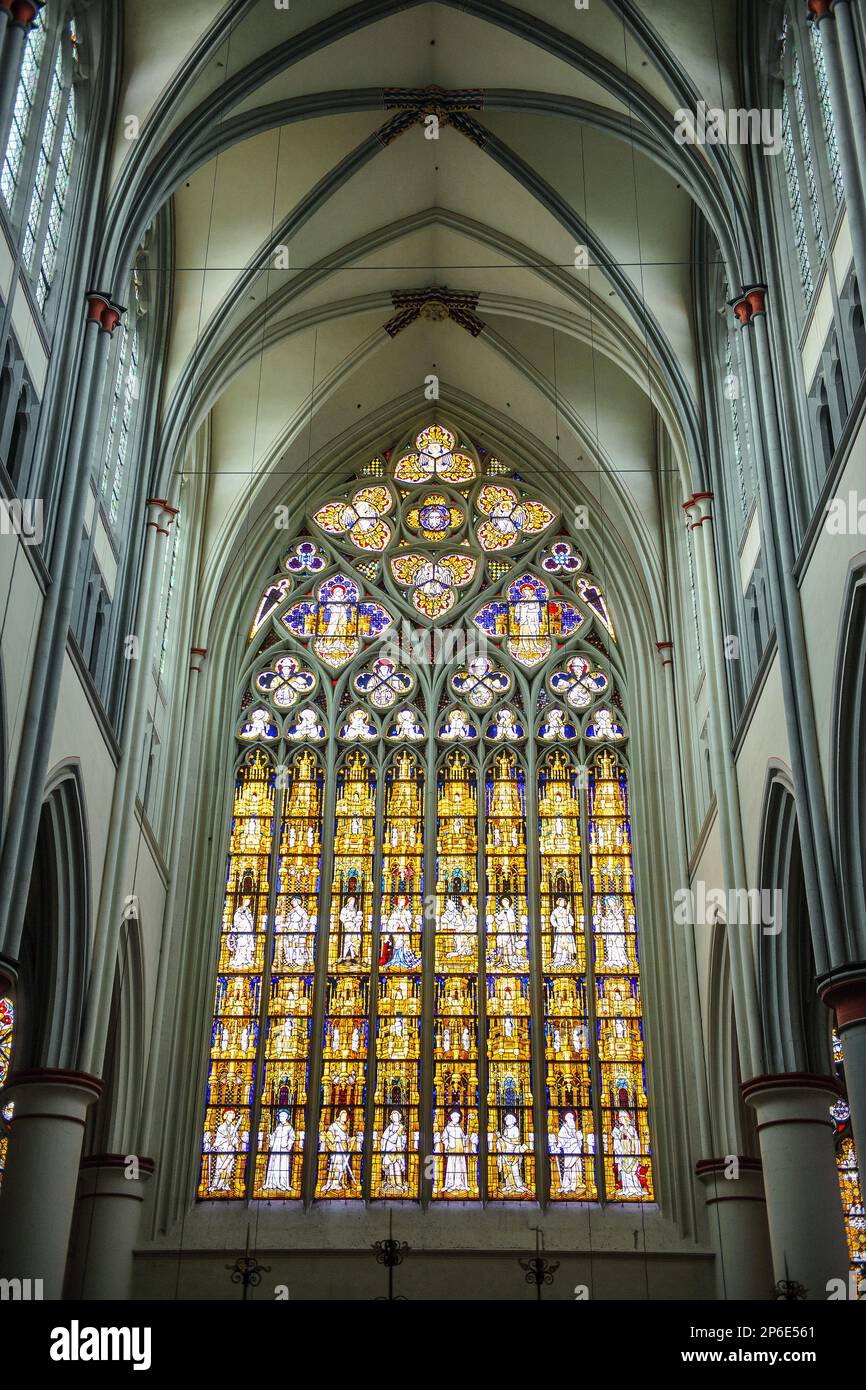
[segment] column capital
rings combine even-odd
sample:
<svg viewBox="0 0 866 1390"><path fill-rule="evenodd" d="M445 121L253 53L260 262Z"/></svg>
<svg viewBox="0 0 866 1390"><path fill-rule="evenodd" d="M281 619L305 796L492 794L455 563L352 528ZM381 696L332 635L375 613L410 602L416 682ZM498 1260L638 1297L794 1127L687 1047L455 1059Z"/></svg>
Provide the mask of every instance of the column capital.
<svg viewBox="0 0 866 1390"><path fill-rule="evenodd" d="M686 502L681 505L686 514L687 526L692 530L696 530L706 522L712 522L712 511L714 499L714 493L707 491L702 491L695 494Z"/></svg>
<svg viewBox="0 0 866 1390"><path fill-rule="evenodd" d="M760 314L766 314L767 306L768 286L762 282L743 288L743 295L751 311L750 318Z"/></svg>
<svg viewBox="0 0 866 1390"><path fill-rule="evenodd" d="M190 650L190 672L196 674L200 674L202 670L208 654L207 649L193 646Z"/></svg>
<svg viewBox="0 0 866 1390"><path fill-rule="evenodd" d="M15 1100L15 1117L17 1122L24 1116L71 1119L83 1124L86 1109L100 1097L103 1087L102 1079L91 1074L68 1069L52 1068L33 1068L28 1070L13 1071L3 1091L4 1096Z"/></svg>
<svg viewBox="0 0 866 1390"><path fill-rule="evenodd" d="M146 528L152 527L161 535L168 536L170 527L180 509L170 505L165 498L148 498L145 503L146 513Z"/></svg>
<svg viewBox="0 0 866 1390"><path fill-rule="evenodd" d="M819 22L830 15L832 11L832 0L806 0L806 7L809 14L809 18L814 21Z"/></svg>
<svg viewBox="0 0 866 1390"><path fill-rule="evenodd" d="M655 647L662 667L673 666L673 653L674 645L671 640L666 640L655 642Z"/></svg>
<svg viewBox="0 0 866 1390"><path fill-rule="evenodd" d="M803 1072L788 1072L777 1074L765 1074L749 1079L741 1084L741 1092L744 1102L751 1103L774 1094L780 1097L787 1095L792 1103L799 1096L806 1096L810 1093L825 1092L834 1099L842 1094L842 1087L835 1077L827 1075ZM828 1114L827 1124L831 1123Z"/></svg>
<svg viewBox="0 0 866 1390"><path fill-rule="evenodd" d="M126 1170L131 1159L135 1160L138 1166L140 1179L144 1180L152 1176L155 1171L156 1164L152 1158L139 1155L111 1153L85 1155L82 1159L80 1165L81 1170L96 1170L100 1169L117 1170Z"/></svg>
<svg viewBox="0 0 866 1390"><path fill-rule="evenodd" d="M87 322L94 322L103 330L111 334L117 326L127 309L113 301L107 292L99 290L91 290L86 292L85 297L87 304Z"/></svg>
<svg viewBox="0 0 866 1390"><path fill-rule="evenodd" d="M766 314L766 305L768 290L767 284L759 283L749 286L744 286L739 296L729 300L729 304L740 323L744 327L748 325L757 314Z"/></svg>
<svg viewBox="0 0 866 1390"><path fill-rule="evenodd" d="M44 5L44 0L2 0L2 7L7 13L7 18L10 25L19 27L26 30L31 27Z"/></svg>
<svg viewBox="0 0 866 1390"><path fill-rule="evenodd" d="M831 972L818 981L819 999L835 1012L837 1025L840 1031L856 1023L866 1022L866 962L855 962Z"/></svg>
<svg viewBox="0 0 866 1390"><path fill-rule="evenodd" d="M732 1160L735 1160L740 1171L757 1172L762 1172L763 1165L760 1159L753 1156L737 1155L722 1156L698 1160L695 1165L695 1174L700 1178L707 1178L714 1175L723 1175L730 1166Z"/></svg>

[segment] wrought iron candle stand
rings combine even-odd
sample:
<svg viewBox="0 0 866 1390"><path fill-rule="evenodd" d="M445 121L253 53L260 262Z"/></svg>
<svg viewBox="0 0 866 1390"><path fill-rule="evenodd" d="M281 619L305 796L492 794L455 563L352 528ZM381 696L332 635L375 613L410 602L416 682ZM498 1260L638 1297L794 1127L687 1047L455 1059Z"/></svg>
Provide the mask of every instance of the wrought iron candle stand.
<svg viewBox="0 0 866 1390"><path fill-rule="evenodd" d="M560 1261L549 1261L543 1254L543 1234L540 1228L534 1228L536 1232L536 1253L534 1257L518 1260L519 1265L525 1272L525 1281L529 1284L535 1283L537 1300L541 1301L541 1290L544 1285L551 1286L554 1281L554 1276L559 1267Z"/></svg>
<svg viewBox="0 0 866 1390"><path fill-rule="evenodd" d="M400 1265L411 1248L407 1242L393 1240L393 1211L389 1215L389 1235L387 1239L375 1242L371 1247L375 1253L377 1262L385 1266L388 1271L388 1294L377 1296L374 1301L407 1301L406 1296L394 1294L394 1269Z"/></svg>
<svg viewBox="0 0 866 1390"><path fill-rule="evenodd" d="M233 1264L226 1266L233 1284L242 1284L243 1288L242 1300L247 1301L250 1288L258 1287L261 1283L262 1274L270 1271L270 1267L260 1264L255 1254L250 1255L249 1242L249 1231L248 1229L245 1253L237 1258Z"/></svg>

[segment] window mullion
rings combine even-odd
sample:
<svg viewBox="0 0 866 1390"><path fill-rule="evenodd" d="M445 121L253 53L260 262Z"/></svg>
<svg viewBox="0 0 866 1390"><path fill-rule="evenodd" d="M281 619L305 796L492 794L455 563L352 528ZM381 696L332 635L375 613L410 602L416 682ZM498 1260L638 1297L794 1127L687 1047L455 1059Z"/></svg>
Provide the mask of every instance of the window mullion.
<svg viewBox="0 0 866 1390"><path fill-rule="evenodd" d="M478 1163L479 1193L482 1203L486 1204L488 1199L488 1102L487 995L487 910L488 894L486 840L487 832L487 781L488 769L484 755L483 744L479 742L476 758L477 773L478 861L477 881L478 885L478 949L477 1020L478 1090Z"/></svg>
<svg viewBox="0 0 866 1390"><path fill-rule="evenodd" d="M538 751L534 734L535 717L531 698L527 703L527 734L525 812L527 863L527 900L530 918L530 1077L532 1087L535 1165L535 1197L542 1209L548 1206L550 1185L548 1132L545 1100L546 1082L540 905L540 879L538 821Z"/></svg>
<svg viewBox="0 0 866 1390"><path fill-rule="evenodd" d="M338 714L333 706L324 715L328 721L328 737L326 746L322 803L322 845L319 906L317 922L313 1004L309 1046L308 1094L306 1108L302 1192L305 1208L309 1208L313 1201L318 1173L318 1142L321 1106L321 1089L324 1061L323 1051L330 926L331 892L335 841L334 832L337 787L336 764L338 749L334 724Z"/></svg>

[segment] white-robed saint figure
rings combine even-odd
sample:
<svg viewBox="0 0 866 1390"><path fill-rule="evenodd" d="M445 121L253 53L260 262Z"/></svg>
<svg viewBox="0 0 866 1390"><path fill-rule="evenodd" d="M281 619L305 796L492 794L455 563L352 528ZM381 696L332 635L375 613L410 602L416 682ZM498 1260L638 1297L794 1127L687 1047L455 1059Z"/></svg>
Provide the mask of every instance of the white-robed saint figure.
<svg viewBox="0 0 866 1390"><path fill-rule="evenodd" d="M504 895L494 916L496 931L496 946L498 959L501 964L519 969L525 962L525 948L518 935L517 919L511 898Z"/></svg>
<svg viewBox="0 0 866 1390"><path fill-rule="evenodd" d="M625 916L622 899L617 894L605 894L602 899L602 909L600 926L604 942L604 966L608 968L621 969L629 969Z"/></svg>
<svg viewBox="0 0 866 1390"><path fill-rule="evenodd" d="M503 1195L522 1194L528 1190L524 1181L523 1170L523 1155L528 1151L528 1145L522 1142L517 1120L515 1114L508 1114L505 1118L503 1129L496 1135L496 1146L498 1153L498 1163L503 1182Z"/></svg>
<svg viewBox="0 0 866 1390"><path fill-rule="evenodd" d="M238 1154L242 1151L241 1120L234 1109L226 1109L210 1143L209 1149L211 1160L209 1191L214 1192L230 1191Z"/></svg>
<svg viewBox="0 0 866 1390"><path fill-rule="evenodd" d="M351 1168L351 1154L354 1144L354 1138L349 1134L348 1121L348 1112L343 1108L329 1127L325 1136L325 1148L329 1156L327 1179L322 1193L338 1190L355 1185L355 1178Z"/></svg>
<svg viewBox="0 0 866 1390"><path fill-rule="evenodd" d="M340 921L343 931L343 947L340 960L356 962L360 958L363 922L363 911L357 903L357 898L350 894L340 912Z"/></svg>
<svg viewBox="0 0 866 1390"><path fill-rule="evenodd" d="M268 1139L269 1156L262 1191L287 1192L292 1191L292 1178L293 1152L297 1134L290 1122L290 1112L285 1109L279 1109L276 1115L277 1122Z"/></svg>
<svg viewBox="0 0 866 1390"><path fill-rule="evenodd" d="M577 1125L573 1112L566 1112L557 1136L557 1150L560 1156L560 1193L564 1195L576 1193L584 1189L583 1147L584 1137L582 1131Z"/></svg>
<svg viewBox="0 0 866 1390"><path fill-rule="evenodd" d="M383 1131L381 1143L381 1161L383 1186L396 1191L406 1191L406 1144L407 1134L399 1111L392 1110L389 1123Z"/></svg>
<svg viewBox="0 0 866 1390"><path fill-rule="evenodd" d="M441 1138L442 1148L445 1158L443 1191L448 1192L469 1192L467 1156L469 1149L469 1140L461 1124L461 1113L454 1109L449 1115L449 1121L442 1131Z"/></svg>
<svg viewBox="0 0 866 1390"><path fill-rule="evenodd" d="M241 906L235 911L232 921L232 928L227 940L231 969L241 969L253 965L255 956L255 925L251 907L251 899L248 897L243 899Z"/></svg>
<svg viewBox="0 0 866 1390"><path fill-rule="evenodd" d="M618 1122L611 1132L612 1149L619 1174L621 1196L625 1198L639 1197L644 1195L639 1175L640 1139L629 1113L622 1109L618 1114Z"/></svg>
<svg viewBox="0 0 866 1390"><path fill-rule="evenodd" d="M572 966L577 960L577 947L574 933L575 919L564 897L559 897L550 915L550 924L553 930L553 939L554 949L552 961L552 967L563 967Z"/></svg>

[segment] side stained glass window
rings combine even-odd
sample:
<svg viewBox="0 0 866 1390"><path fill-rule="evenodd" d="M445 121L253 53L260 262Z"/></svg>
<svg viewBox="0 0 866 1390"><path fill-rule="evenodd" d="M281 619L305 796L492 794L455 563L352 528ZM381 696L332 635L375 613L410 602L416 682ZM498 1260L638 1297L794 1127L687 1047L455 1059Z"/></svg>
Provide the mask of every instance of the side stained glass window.
<svg viewBox="0 0 866 1390"><path fill-rule="evenodd" d="M238 757L221 925L199 1192L204 1199L522 1203L654 1200L637 946L628 781L628 728L614 608L588 555L557 529L558 511L519 470L435 421L410 440L403 439L314 501L295 535L259 578L249 611L249 652L232 721Z"/></svg>
<svg viewBox="0 0 866 1390"><path fill-rule="evenodd" d="M15 1008L12 998L3 995L0 999L0 1089L6 1084L9 1074L14 1036ZM13 1117L14 1104L10 1102L0 1109L0 1183L1 1185L6 1162L10 1131L10 1123Z"/></svg>
<svg viewBox="0 0 866 1390"><path fill-rule="evenodd" d="M45 309L58 264L62 224L69 191L77 126L77 112L73 81L79 39L73 22L58 33L49 29L48 6L40 11L27 34L10 130L0 176L0 190L7 208L11 210L18 194L27 191L26 212L23 216L22 262L31 279L39 309ZM50 73L43 87L41 72L50 62ZM27 146L34 145L32 161Z"/></svg>
<svg viewBox="0 0 866 1390"><path fill-rule="evenodd" d="M864 1205L862 1184L854 1142L850 1117L850 1108L844 1095L831 1107L838 1179L851 1269L862 1281L866 1275L866 1209ZM834 1028L832 1039L834 1070L837 1077L844 1087L844 1053L842 1041Z"/></svg>
<svg viewBox="0 0 866 1390"><path fill-rule="evenodd" d="M0 190L7 208L12 207L25 153L36 98L39 75L47 40L45 10L38 13L26 37L19 79L14 102L11 124L0 176Z"/></svg>

